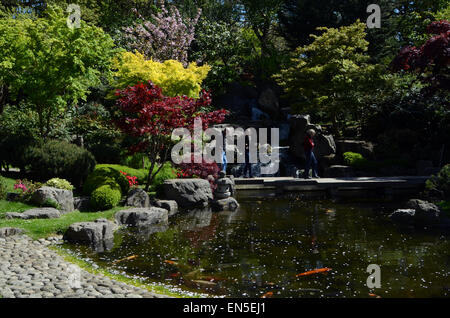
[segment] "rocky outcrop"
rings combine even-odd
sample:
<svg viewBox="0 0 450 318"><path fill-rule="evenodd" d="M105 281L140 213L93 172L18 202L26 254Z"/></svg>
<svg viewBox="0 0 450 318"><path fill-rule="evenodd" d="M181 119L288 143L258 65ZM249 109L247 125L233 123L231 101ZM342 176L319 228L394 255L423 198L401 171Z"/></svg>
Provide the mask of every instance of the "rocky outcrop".
<svg viewBox="0 0 450 318"><path fill-rule="evenodd" d="M31 209L21 213L15 212L9 212L5 214L6 219L22 219L26 220L33 219L47 219L60 218L61 214L61 212L53 208L34 208L36 209Z"/></svg>
<svg viewBox="0 0 450 318"><path fill-rule="evenodd" d="M123 210L116 213L115 218L118 224L123 225L127 225L133 227L143 227L151 225L168 224L168 211L164 209L155 207L151 207L147 208L132 208L127 210Z"/></svg>
<svg viewBox="0 0 450 318"><path fill-rule="evenodd" d="M179 207L184 208L189 208L206 207L213 198L213 196L210 184L207 180L201 179L171 179L169 180L165 180L163 186L165 195L167 199L176 201Z"/></svg>
<svg viewBox="0 0 450 318"><path fill-rule="evenodd" d="M305 137L306 131L309 129L314 129L317 134L314 139L316 145L314 152L317 157L321 157L333 155L336 153L336 145L333 136L324 134L320 125L315 125L310 122L310 115L294 115L289 119L290 129L289 144L291 152L294 156L298 158L305 159L305 155L304 151L303 144Z"/></svg>
<svg viewBox="0 0 450 318"><path fill-rule="evenodd" d="M60 207L61 212L66 213L74 211L74 200L72 191L68 190L64 190L51 187L44 186L34 192L32 198L32 202L40 206L44 204L49 201L53 201L57 203Z"/></svg>
<svg viewBox="0 0 450 318"><path fill-rule="evenodd" d="M0 228L0 238L4 238L8 237L13 236L24 233L24 230L19 228L6 227L4 228Z"/></svg>
<svg viewBox="0 0 450 318"><path fill-rule="evenodd" d="M361 154L364 158L371 159L373 158L374 154L374 146L371 142L356 140L337 140L336 142L337 152L341 155L347 152L352 152Z"/></svg>
<svg viewBox="0 0 450 318"><path fill-rule="evenodd" d="M415 210L415 222L422 225L429 226L436 225L440 223L440 210L435 204L425 201L417 199L408 200L407 207Z"/></svg>
<svg viewBox="0 0 450 318"><path fill-rule="evenodd" d="M69 228L64 235L63 239L70 243L78 244L87 245L94 249L95 251L100 252L106 251L112 248L113 244L115 225L111 222L105 219L99 219L93 222L81 222L72 224Z"/></svg>
<svg viewBox="0 0 450 318"><path fill-rule="evenodd" d="M154 202L154 206L157 207L164 209L168 211L168 215L169 217L175 215L177 212L178 214L178 205L176 201L172 200L157 200Z"/></svg>
<svg viewBox="0 0 450 318"><path fill-rule="evenodd" d="M333 155L336 153L336 145L334 139L332 135L328 135L318 134L315 138L315 148L314 152L316 156L321 157Z"/></svg>
<svg viewBox="0 0 450 318"><path fill-rule="evenodd" d="M409 209L400 209L395 211L388 217L396 223L408 225L413 225L421 227L436 227L447 226L448 219L442 216L439 208L435 204L425 201L417 199L410 199L406 205Z"/></svg>
<svg viewBox="0 0 450 318"><path fill-rule="evenodd" d="M126 199L125 206L128 206L141 208L145 208L150 206L150 199L146 191L142 189L138 188L129 191L128 195Z"/></svg>
<svg viewBox="0 0 450 318"><path fill-rule="evenodd" d="M325 169L324 173L324 177L329 178L342 178L355 177L356 175L355 171L352 167L339 165L334 165Z"/></svg>

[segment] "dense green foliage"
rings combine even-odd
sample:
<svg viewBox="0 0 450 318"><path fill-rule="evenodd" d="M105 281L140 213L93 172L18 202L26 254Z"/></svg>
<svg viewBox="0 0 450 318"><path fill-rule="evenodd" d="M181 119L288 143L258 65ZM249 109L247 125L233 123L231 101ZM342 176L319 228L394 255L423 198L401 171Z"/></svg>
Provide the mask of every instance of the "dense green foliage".
<svg viewBox="0 0 450 318"><path fill-rule="evenodd" d="M368 162L361 154L357 153L349 152L347 152L343 154L344 163L350 166L357 168L367 167Z"/></svg>
<svg viewBox="0 0 450 318"><path fill-rule="evenodd" d="M426 187L428 191L432 190L441 194L446 200L450 200L450 164L445 166L444 166L436 176L432 176L426 183Z"/></svg>
<svg viewBox="0 0 450 318"><path fill-rule="evenodd" d="M68 180L76 186L80 186L94 168L96 163L92 154L88 151L76 145L63 141L52 140L28 149L26 155L27 168L35 180L40 180L44 181L50 178L63 178Z"/></svg>
<svg viewBox="0 0 450 318"><path fill-rule="evenodd" d="M121 174L119 170L113 168L108 166L97 166L93 172L89 175L85 182L83 186L83 191L86 195L90 195L98 188L105 185L108 185L112 188L119 189L121 192L121 194L127 194L129 189L129 184L125 176Z"/></svg>
<svg viewBox="0 0 450 318"><path fill-rule="evenodd" d="M168 60L161 63L152 60L148 60L140 53L123 52L116 57L115 66L117 70L114 75L116 79L113 85L115 89L122 89L140 83L145 83L151 80L153 83L161 88L166 96L181 96L185 95L194 98L198 98L201 88L201 83L206 77L210 69L209 65L197 66L195 62L190 64L185 68L182 63L174 60Z"/></svg>
<svg viewBox="0 0 450 318"><path fill-rule="evenodd" d="M2 176L0 176L0 200L4 200L6 197L8 191L7 190L7 186L6 182Z"/></svg>
<svg viewBox="0 0 450 318"><path fill-rule="evenodd" d="M46 186L52 187L65 190L70 190L71 192L74 188L70 183L70 182L64 179L56 178L52 178L45 183Z"/></svg>
<svg viewBox="0 0 450 318"><path fill-rule="evenodd" d="M376 70L375 66L369 64L369 57L366 52L369 44L365 38L365 23L358 22L347 27L342 27L338 29L319 28L324 32L321 36L313 35L314 42L309 45L298 48L293 55L292 66L281 71L275 78L284 89L287 97L290 99L295 112L323 111L327 114L328 120L332 120L336 129L339 120L347 119L342 117L348 114L357 114L363 106L369 84Z"/></svg>
<svg viewBox="0 0 450 318"><path fill-rule="evenodd" d="M111 209L116 206L117 206L121 199L121 193L120 188L109 185L103 185L92 192L90 202L90 206L95 210L102 210L100 211Z"/></svg>
<svg viewBox="0 0 450 318"><path fill-rule="evenodd" d="M100 29L81 21L81 28L69 28L66 23L67 17L60 8L49 8L37 19L26 17L10 17L0 19L0 83L4 84L7 89L11 102L24 100L30 103L30 107L38 116L38 125L41 137L47 137L51 130L51 122L65 113L68 106L86 98L89 93L89 88L100 84L102 76L107 75L114 49L114 44L111 38Z"/></svg>

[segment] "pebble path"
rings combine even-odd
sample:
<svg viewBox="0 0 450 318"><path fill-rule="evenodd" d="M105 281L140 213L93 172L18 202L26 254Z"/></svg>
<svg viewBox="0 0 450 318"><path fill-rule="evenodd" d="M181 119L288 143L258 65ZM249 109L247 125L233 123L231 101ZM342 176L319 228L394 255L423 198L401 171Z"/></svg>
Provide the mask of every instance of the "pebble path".
<svg viewBox="0 0 450 318"><path fill-rule="evenodd" d="M0 238L0 295L4 298L164 298L168 296L155 294L147 290L116 281L100 274L94 275L63 259L64 258L46 246L57 243L60 238L52 238L35 241L25 235Z"/></svg>

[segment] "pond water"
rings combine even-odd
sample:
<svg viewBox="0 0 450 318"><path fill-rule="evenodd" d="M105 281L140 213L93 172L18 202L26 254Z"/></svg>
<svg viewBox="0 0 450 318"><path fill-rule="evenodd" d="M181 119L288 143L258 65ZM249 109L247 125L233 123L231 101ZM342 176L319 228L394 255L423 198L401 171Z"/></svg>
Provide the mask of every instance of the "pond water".
<svg viewBox="0 0 450 318"><path fill-rule="evenodd" d="M259 199L238 198L242 208L235 212L193 211L181 214L172 220L169 228L162 232L139 235L127 229L117 232L114 250L96 255L87 248L72 246L68 247L100 266L179 287L185 290L231 297L351 297L450 297L450 234L441 232L396 227L386 216L404 203L338 203L326 200L308 200L296 195L290 195L281 198ZM381 267L381 288L370 289L365 285L369 275L367 268L372 263ZM322 268L332 269L318 273L296 277L298 274Z"/></svg>

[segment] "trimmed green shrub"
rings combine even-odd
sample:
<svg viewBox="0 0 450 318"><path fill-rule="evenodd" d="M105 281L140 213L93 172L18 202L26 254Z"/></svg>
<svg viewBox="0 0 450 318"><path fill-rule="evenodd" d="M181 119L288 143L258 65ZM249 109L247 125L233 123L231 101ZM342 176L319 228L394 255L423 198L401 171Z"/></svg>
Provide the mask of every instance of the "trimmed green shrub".
<svg viewBox="0 0 450 318"><path fill-rule="evenodd" d="M124 172L131 176L136 176L139 184L143 184L147 181L148 171L144 169L137 169L131 168L127 166L122 165L110 164L100 164L96 166L96 169L101 168L105 168L112 169L120 173L120 171Z"/></svg>
<svg viewBox="0 0 450 318"><path fill-rule="evenodd" d="M447 201L450 197L450 164L445 165L436 176L432 176L431 178L427 180L426 185L426 189L429 191L436 191L442 194Z"/></svg>
<svg viewBox="0 0 450 318"><path fill-rule="evenodd" d="M343 154L344 163L350 166L357 168L363 168L368 166L368 160L364 158L361 154L357 153L349 152L347 152Z"/></svg>
<svg viewBox="0 0 450 318"><path fill-rule="evenodd" d="M121 197L121 193L120 188L109 185L103 185L92 192L90 203L91 207L95 210L101 211L111 209L119 204Z"/></svg>
<svg viewBox="0 0 450 318"><path fill-rule="evenodd" d="M5 180L0 175L0 200L6 199L7 193L7 185Z"/></svg>
<svg viewBox="0 0 450 318"><path fill-rule="evenodd" d="M98 188L105 185L108 185L114 188L118 188L122 194L128 193L129 189L129 183L125 176L124 176L117 170L112 168L107 165L98 165L92 173L88 177L85 182L83 187L83 191L86 195L90 195Z"/></svg>
<svg viewBox="0 0 450 318"><path fill-rule="evenodd" d="M49 180L44 184L47 186L65 190L70 190L71 192L74 188L70 183L70 182L64 179L56 178L54 178Z"/></svg>
<svg viewBox="0 0 450 318"><path fill-rule="evenodd" d="M51 140L39 146L31 147L26 155L27 159L28 167L34 180L48 180L48 178L58 177L66 179L76 186L80 186L90 173L94 170L96 162L92 154L88 151L76 145L63 141Z"/></svg>

